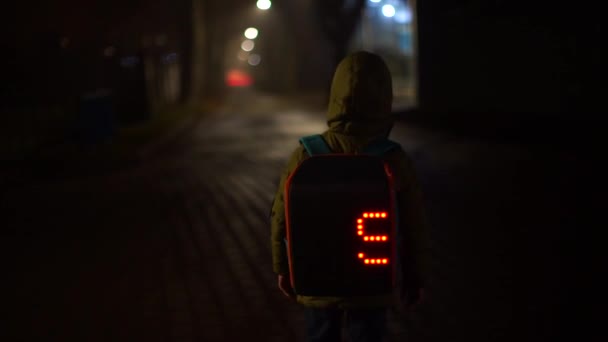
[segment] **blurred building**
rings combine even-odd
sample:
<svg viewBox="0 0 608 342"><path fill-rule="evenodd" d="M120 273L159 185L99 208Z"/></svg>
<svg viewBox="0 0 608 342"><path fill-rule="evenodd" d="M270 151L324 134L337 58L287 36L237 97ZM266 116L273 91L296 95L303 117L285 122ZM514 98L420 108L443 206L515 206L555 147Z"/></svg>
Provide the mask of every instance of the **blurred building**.
<svg viewBox="0 0 608 342"><path fill-rule="evenodd" d="M392 73L393 77L394 107L399 109L411 107L417 104L416 42L415 11L412 0L366 0L366 5L361 16L360 22L350 43L350 50L365 50L377 53L383 57Z"/></svg>

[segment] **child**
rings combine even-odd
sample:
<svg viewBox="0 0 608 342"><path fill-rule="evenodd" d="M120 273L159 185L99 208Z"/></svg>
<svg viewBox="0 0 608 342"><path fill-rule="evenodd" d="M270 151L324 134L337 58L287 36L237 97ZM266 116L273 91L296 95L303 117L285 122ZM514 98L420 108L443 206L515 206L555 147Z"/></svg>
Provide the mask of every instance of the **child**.
<svg viewBox="0 0 608 342"><path fill-rule="evenodd" d="M375 54L361 51L348 56L337 66L332 83L329 107L327 113L328 130L321 135L333 153L358 153L369 143L383 137L388 137L393 125L392 108L392 82L390 72L381 58ZM273 269L278 277L278 286L285 295L306 307L307 341L341 341L342 321L346 323L345 327L351 341L381 341L386 333L386 309L395 304L395 296L341 297L318 297L295 295L290 283L288 261L285 246L286 227L284 195L286 180L293 171L308 155L301 145L292 154L284 171L273 203L271 215L271 238ZM428 229L423 208L420 188L416 178L413 163L405 152L400 148L387 153L384 158L391 168L395 182L399 215L398 251L401 262L398 269L399 291L406 306L420 301L427 281L429 244L428 239Z"/></svg>

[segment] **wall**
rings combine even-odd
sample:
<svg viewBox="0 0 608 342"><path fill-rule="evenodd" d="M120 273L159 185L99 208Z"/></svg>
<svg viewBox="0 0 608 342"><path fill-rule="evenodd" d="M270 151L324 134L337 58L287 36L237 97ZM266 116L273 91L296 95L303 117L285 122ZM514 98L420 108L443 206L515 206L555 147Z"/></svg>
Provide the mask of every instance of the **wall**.
<svg viewBox="0 0 608 342"><path fill-rule="evenodd" d="M564 4L554 1L517 2L507 1L458 0L447 2L435 0L416 1L418 9L420 94L421 109L428 112L443 113L448 112L477 113L481 115L510 115L518 117L542 116L562 116L573 110L580 112L576 118L589 118L597 116L599 102L596 98L598 80L594 74L599 67L599 10L572 3Z"/></svg>

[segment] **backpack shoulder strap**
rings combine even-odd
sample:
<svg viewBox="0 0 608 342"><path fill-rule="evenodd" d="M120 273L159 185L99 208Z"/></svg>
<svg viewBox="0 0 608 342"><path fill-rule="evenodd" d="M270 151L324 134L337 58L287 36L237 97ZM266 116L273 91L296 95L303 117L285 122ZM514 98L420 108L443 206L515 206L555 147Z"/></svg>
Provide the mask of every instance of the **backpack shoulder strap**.
<svg viewBox="0 0 608 342"><path fill-rule="evenodd" d="M372 142L362 149L361 154L368 154L376 156L381 156L389 152L394 149L400 149L401 145L391 140L383 138L384 139L379 139Z"/></svg>
<svg viewBox="0 0 608 342"><path fill-rule="evenodd" d="M333 153L321 135L312 135L310 136L302 137L299 142L302 144L309 156L317 155L322 154L328 154Z"/></svg>

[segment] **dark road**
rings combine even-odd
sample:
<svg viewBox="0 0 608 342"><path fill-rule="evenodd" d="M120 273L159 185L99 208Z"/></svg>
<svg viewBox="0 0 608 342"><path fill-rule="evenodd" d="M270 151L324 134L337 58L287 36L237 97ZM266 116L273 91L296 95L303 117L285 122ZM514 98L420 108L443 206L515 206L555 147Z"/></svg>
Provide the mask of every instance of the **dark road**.
<svg viewBox="0 0 608 342"><path fill-rule="evenodd" d="M85 176L30 181L9 189L0 200L5 289L3 302L10 304L2 341L250 341L302 341L304 323L300 308L281 295L271 268L268 214L280 171L299 137L324 130L324 111L290 106L270 97L258 97L256 103L236 103L198 121L177 140L147 152L138 162ZM565 297L566 285L561 281L563 229L575 220L568 209L574 200L560 195L574 190L565 153L542 146L479 141L400 123L391 134L414 159L425 193L434 244L434 280L427 303L411 314L391 312L391 340L426 341L488 341L553 340L559 313L557 306Z"/></svg>

